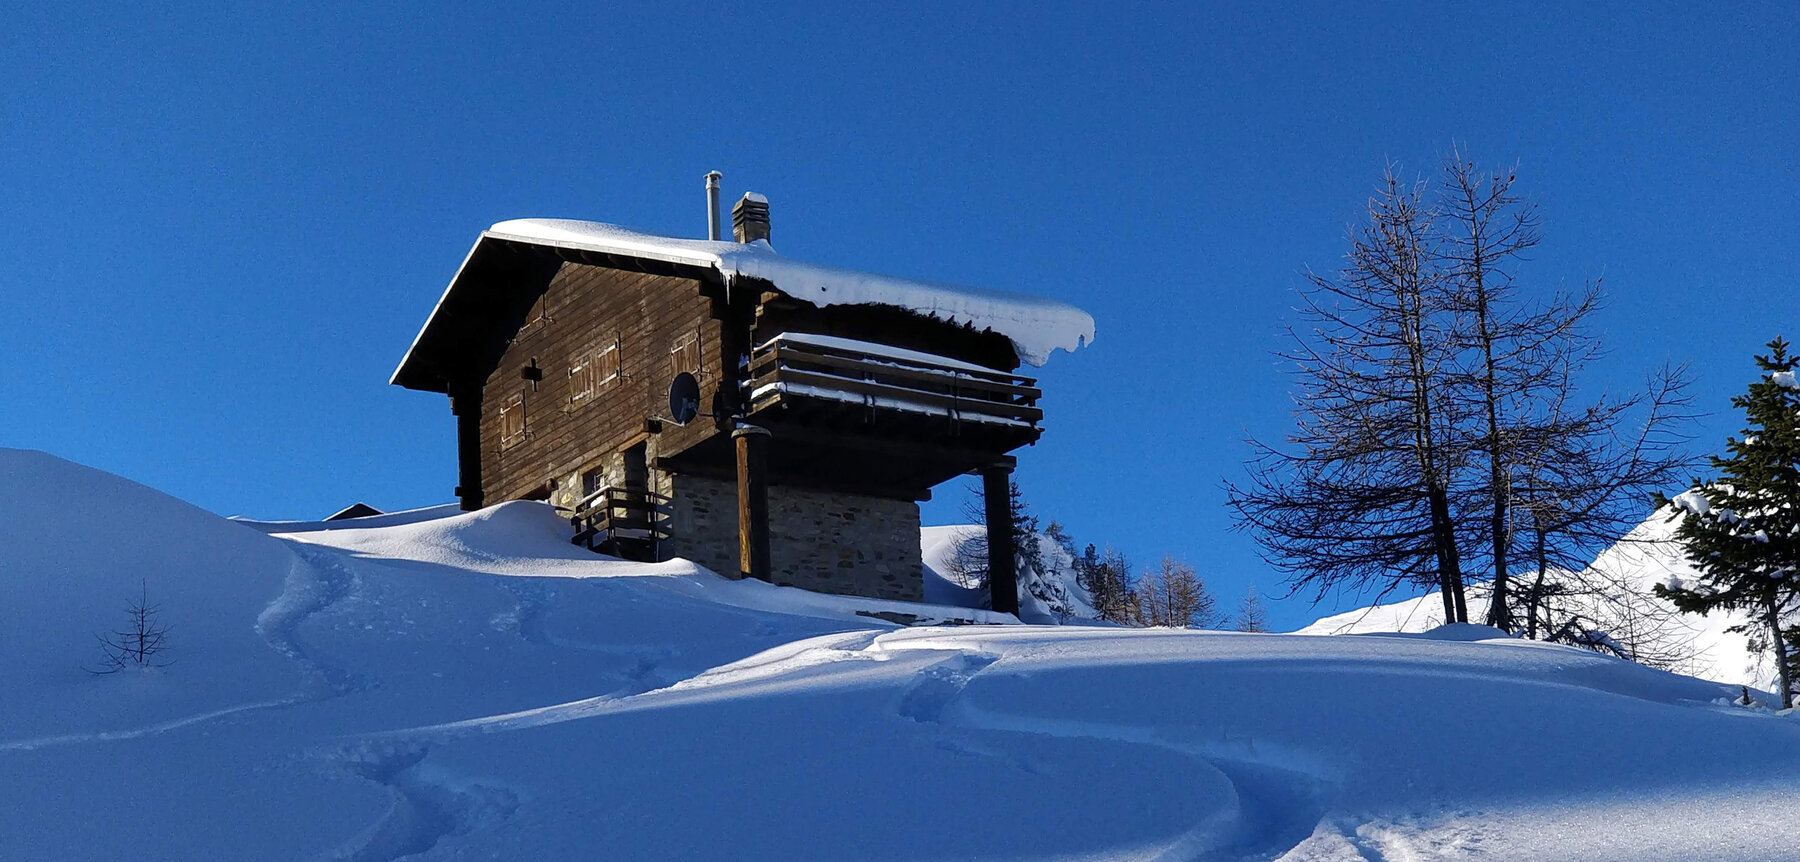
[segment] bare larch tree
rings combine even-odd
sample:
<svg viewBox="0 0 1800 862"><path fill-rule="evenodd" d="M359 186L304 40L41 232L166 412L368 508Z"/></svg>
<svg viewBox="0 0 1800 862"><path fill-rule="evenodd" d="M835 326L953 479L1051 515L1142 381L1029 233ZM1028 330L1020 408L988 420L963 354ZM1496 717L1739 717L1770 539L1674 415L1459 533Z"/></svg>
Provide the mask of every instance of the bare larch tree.
<svg viewBox="0 0 1800 862"><path fill-rule="evenodd" d="M1689 417L1681 369L1665 369L1642 395L1577 404L1576 373L1600 355L1600 343L1586 328L1601 299L1598 281L1572 291L1538 291L1537 302L1522 296L1517 269L1540 240L1536 210L1514 192L1515 172L1488 173L1454 149L1444 161L1438 191L1402 183L1391 166L1368 208L1368 222L1352 233L1347 264L1335 277L1308 273L1300 311L1311 329L1290 331L1295 347L1281 354L1296 376L1296 428L1283 449L1256 442L1247 482L1226 484L1239 527L1253 532L1269 562L1288 573L1291 585L1325 594L1337 586L1378 587L1383 595L1406 584L1438 586L1446 621L1469 622L1464 578L1488 576L1491 598L1483 621L1509 631L1523 627L1536 636L1548 596L1573 592L1589 597L1617 589L1566 575L1584 568L1573 556L1593 553L1626 533L1647 511L1645 501L1684 469L1676 426ZM1555 628L1568 641L1605 635L1604 626L1564 618ZM1538 578L1522 591L1515 587L1514 567L1536 563ZM1523 528L1533 542L1516 541Z"/></svg>
<svg viewBox="0 0 1800 862"><path fill-rule="evenodd" d="M1228 501L1238 517L1238 527L1253 532L1268 563L1287 573L1295 590L1312 590L1321 598L1336 587L1378 584L1385 593L1407 584L1436 585L1442 593L1446 621L1467 620L1452 478L1463 462L1451 442L1462 423L1448 374L1458 358L1458 336L1452 325L1458 302L1423 184L1405 184L1392 166L1368 204L1368 221L1352 232L1347 263L1335 276L1309 272L1300 312L1310 328L1290 331L1294 346L1283 354L1296 378L1296 426L1283 449L1251 440L1257 452L1244 483L1227 482Z"/></svg>

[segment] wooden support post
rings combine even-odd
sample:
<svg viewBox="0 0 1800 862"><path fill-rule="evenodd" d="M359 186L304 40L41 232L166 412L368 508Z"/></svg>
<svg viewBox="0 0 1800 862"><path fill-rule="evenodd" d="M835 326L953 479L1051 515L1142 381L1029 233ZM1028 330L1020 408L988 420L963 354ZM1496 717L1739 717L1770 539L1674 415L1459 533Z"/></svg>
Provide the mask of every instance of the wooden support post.
<svg viewBox="0 0 1800 862"><path fill-rule="evenodd" d="M736 451L740 556L740 576L771 582L770 542L767 467L767 450L770 433L766 428L744 425L732 431Z"/></svg>
<svg viewBox="0 0 1800 862"><path fill-rule="evenodd" d="M474 511L483 507L480 431L482 391L478 388L458 387L451 392L451 410L457 421L458 484L456 491L462 510Z"/></svg>
<svg viewBox="0 0 1800 862"><path fill-rule="evenodd" d="M1015 614L1019 612L1018 588L1016 566L1016 539L1013 528L1010 487L1012 470L1011 466L997 465L982 469L987 534L988 572L991 609L997 612Z"/></svg>

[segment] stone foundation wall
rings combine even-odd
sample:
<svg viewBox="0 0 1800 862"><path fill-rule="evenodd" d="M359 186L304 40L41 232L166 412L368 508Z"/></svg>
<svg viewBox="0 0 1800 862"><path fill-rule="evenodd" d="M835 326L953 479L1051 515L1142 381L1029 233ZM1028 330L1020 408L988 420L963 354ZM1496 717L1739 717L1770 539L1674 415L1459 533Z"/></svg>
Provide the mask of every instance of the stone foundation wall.
<svg viewBox="0 0 1800 862"><path fill-rule="evenodd" d="M912 601L923 601L919 508L915 502L778 486L770 487L771 562L774 582L820 592ZM739 574L736 483L682 474L663 474L653 483L669 496L669 538L660 543L659 554L663 559L684 557L730 578Z"/></svg>

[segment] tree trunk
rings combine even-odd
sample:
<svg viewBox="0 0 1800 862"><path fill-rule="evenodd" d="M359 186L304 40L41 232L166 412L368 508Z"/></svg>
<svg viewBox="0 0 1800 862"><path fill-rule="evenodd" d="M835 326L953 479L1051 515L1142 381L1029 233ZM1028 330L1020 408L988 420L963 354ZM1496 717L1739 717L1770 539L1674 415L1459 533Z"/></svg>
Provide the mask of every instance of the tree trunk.
<svg viewBox="0 0 1800 862"><path fill-rule="evenodd" d="M1527 600L1527 621L1526 638L1537 640L1539 610L1542 602L1543 586L1547 573L1547 542L1545 530L1541 529L1534 529L1535 539L1535 553L1537 564L1537 574L1530 594Z"/></svg>
<svg viewBox="0 0 1800 862"><path fill-rule="evenodd" d="M1467 622L1467 613L1462 586L1462 579L1454 532L1454 523L1450 515L1447 493L1444 489L1435 487L1428 490L1434 543L1439 568L1440 586L1443 591L1446 613L1446 622Z"/></svg>
<svg viewBox="0 0 1800 862"><path fill-rule="evenodd" d="M1452 583L1455 593L1456 621L1460 623L1467 623L1469 619L1464 588L1464 584L1459 572L1452 576ZM1456 550L1452 548L1452 555Z"/></svg>
<svg viewBox="0 0 1800 862"><path fill-rule="evenodd" d="M1491 528L1496 535L1493 543L1494 567L1491 602L1487 617L1487 624L1505 631L1512 632L1514 626L1508 605L1508 591L1507 540L1503 537L1506 524L1506 504L1496 501L1493 512ZM1496 476L1500 471L1496 468Z"/></svg>
<svg viewBox="0 0 1800 862"><path fill-rule="evenodd" d="M1780 624L1778 602L1775 595L1772 591L1765 603L1767 624L1770 630L1777 668L1780 689L1777 694L1783 709L1792 708L1792 685L1787 657L1786 646Z"/></svg>
<svg viewBox="0 0 1800 862"><path fill-rule="evenodd" d="M1509 503L1507 471L1502 454L1504 447L1500 427L1494 351L1494 334L1489 311L1490 298L1487 291L1485 251L1478 230L1472 257L1472 273L1476 290L1478 324L1484 359L1482 393L1487 429L1486 442L1491 500L1490 524L1493 562L1493 581L1491 601L1486 623L1506 631L1512 630L1507 601L1508 558L1507 509Z"/></svg>

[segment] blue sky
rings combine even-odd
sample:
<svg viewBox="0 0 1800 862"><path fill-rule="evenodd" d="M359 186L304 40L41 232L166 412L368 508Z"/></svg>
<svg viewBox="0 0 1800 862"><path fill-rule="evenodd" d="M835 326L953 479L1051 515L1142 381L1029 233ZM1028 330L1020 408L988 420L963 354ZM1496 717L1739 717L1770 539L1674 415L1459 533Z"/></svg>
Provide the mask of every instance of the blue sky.
<svg viewBox="0 0 1800 862"><path fill-rule="evenodd" d="M1043 367L1047 436L1021 455L1020 480L1035 507L1085 541L1117 544L1144 565L1167 552L1193 560L1229 604L1248 583L1281 592L1246 536L1230 532L1220 479L1239 474L1247 434L1276 438L1289 424L1288 388L1273 357L1303 266L1331 269L1385 160L1427 172L1454 140L1488 163L1519 163L1523 188L1543 207L1545 242L1524 274L1543 288L1603 276L1613 301L1597 320L1612 353L1587 371L1590 391L1627 388L1664 360L1692 361L1708 447L1738 427L1725 401L1754 374L1748 356L1777 332L1800 339L1800 54L1800 15L1788 4L1745 4L1726 14L1665 4L1500 5L1185 4L1101 11L1106 4L752 5L425 4L385 10L291 4L90 10L43 3L12 10L0 41L0 169L7 222L0 249L0 445L39 448L136 479L224 514L311 518L359 499L387 509L446 501L456 478L446 400L386 386L388 376L479 229L515 216L589 218L690 236L704 233L701 174L722 169L728 197L752 189L770 196L775 246L787 254L880 272L1043 293L1090 309L1099 325L1095 344ZM947 485L926 508L927 521L956 521L964 492ZM1291 600L1273 608L1276 624L1298 624L1319 612Z"/></svg>

